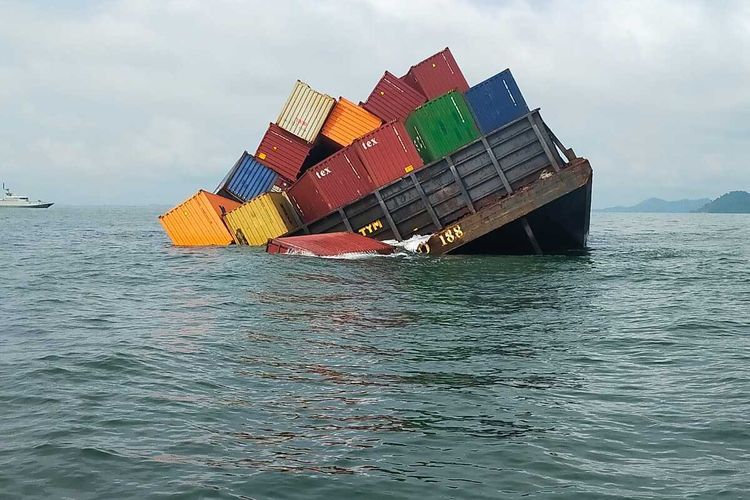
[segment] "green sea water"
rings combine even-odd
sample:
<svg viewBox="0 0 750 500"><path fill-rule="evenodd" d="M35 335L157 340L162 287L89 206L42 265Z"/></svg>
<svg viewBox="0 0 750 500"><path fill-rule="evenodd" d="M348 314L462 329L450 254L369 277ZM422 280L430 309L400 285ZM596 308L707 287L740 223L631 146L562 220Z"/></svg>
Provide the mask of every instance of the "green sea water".
<svg viewBox="0 0 750 500"><path fill-rule="evenodd" d="M0 213L0 498L516 498L743 498L750 490L750 215L593 213L589 254L563 257L427 257L406 255L345 260L270 255L250 248L182 249L170 247L156 220L160 208L55 208Z"/></svg>

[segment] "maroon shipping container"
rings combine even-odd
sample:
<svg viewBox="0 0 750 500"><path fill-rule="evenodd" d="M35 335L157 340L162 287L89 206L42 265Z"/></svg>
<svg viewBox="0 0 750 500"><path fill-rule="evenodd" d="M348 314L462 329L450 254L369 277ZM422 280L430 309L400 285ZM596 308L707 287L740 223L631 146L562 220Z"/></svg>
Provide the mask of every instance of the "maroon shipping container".
<svg viewBox="0 0 750 500"><path fill-rule="evenodd" d="M276 192L282 192L287 190L291 186L292 182L287 180L280 176L277 176L276 182L274 184L271 191Z"/></svg>
<svg viewBox="0 0 750 500"><path fill-rule="evenodd" d="M423 162L404 126L399 120L388 123L353 143L351 147L355 148L360 159L370 176L376 187L385 185L423 166Z"/></svg>
<svg viewBox="0 0 750 500"><path fill-rule="evenodd" d="M317 219L373 191L375 187L365 167L354 149L347 147L334 154L306 171L300 178L288 191L289 196L297 207L302 216L302 220L307 223Z"/></svg>
<svg viewBox="0 0 750 500"><path fill-rule="evenodd" d="M266 247L267 252L273 254L297 254L321 256L335 256L354 253L381 254L382 255L395 253L396 248L383 242L354 233L344 232L314 234L301 236L281 237L269 241Z"/></svg>
<svg viewBox="0 0 750 500"><path fill-rule="evenodd" d="M275 124L270 124L255 154L256 159L276 172L284 178L292 181L296 179L303 164L313 145L311 145Z"/></svg>
<svg viewBox="0 0 750 500"><path fill-rule="evenodd" d="M329 212L327 202L320 193L317 187L314 177L307 175L302 175L286 192L291 202L297 210L300 215L304 223L315 219Z"/></svg>
<svg viewBox="0 0 750 500"><path fill-rule="evenodd" d="M382 119L385 122L396 120L404 119L415 109L427 101L425 96L415 89L394 75L386 71L384 75L378 82L368 98L361 106L368 111Z"/></svg>
<svg viewBox="0 0 750 500"><path fill-rule="evenodd" d="M419 91L429 100L436 98L452 90L457 90L462 93L466 92L469 88L468 84L450 51L448 48L411 67L407 74L400 79Z"/></svg>

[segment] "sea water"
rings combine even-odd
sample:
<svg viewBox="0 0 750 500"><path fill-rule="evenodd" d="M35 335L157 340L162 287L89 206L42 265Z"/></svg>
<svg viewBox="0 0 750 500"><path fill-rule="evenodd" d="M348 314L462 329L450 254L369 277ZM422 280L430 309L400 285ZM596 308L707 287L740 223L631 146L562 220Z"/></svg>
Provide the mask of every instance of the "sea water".
<svg viewBox="0 0 750 500"><path fill-rule="evenodd" d="M577 256L509 257L402 255L344 260L272 255L247 247L188 249L171 247L156 220L161 207L82 208L55 206L48 210L0 210L0 498L504 498L521 496L567 498L740 498L750 492L750 215L593 213L589 253Z"/></svg>

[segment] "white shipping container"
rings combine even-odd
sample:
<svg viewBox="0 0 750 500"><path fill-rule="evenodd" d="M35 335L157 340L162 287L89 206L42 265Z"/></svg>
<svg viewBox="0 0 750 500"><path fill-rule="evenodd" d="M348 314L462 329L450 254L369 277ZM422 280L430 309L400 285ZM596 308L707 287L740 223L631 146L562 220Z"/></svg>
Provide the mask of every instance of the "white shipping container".
<svg viewBox="0 0 750 500"><path fill-rule="evenodd" d="M276 124L285 130L310 143L316 139L328 116L335 103L335 98L316 91L306 84L298 80L293 89L277 120Z"/></svg>

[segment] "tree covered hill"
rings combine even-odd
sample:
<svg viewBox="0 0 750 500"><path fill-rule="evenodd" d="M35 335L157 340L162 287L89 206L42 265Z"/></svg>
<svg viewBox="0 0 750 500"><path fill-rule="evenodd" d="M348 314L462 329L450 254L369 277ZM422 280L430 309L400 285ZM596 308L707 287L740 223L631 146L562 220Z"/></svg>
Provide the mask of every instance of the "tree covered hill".
<svg viewBox="0 0 750 500"><path fill-rule="evenodd" d="M701 207L697 212L714 213L750 213L750 193L743 191L733 191L725 194Z"/></svg>

